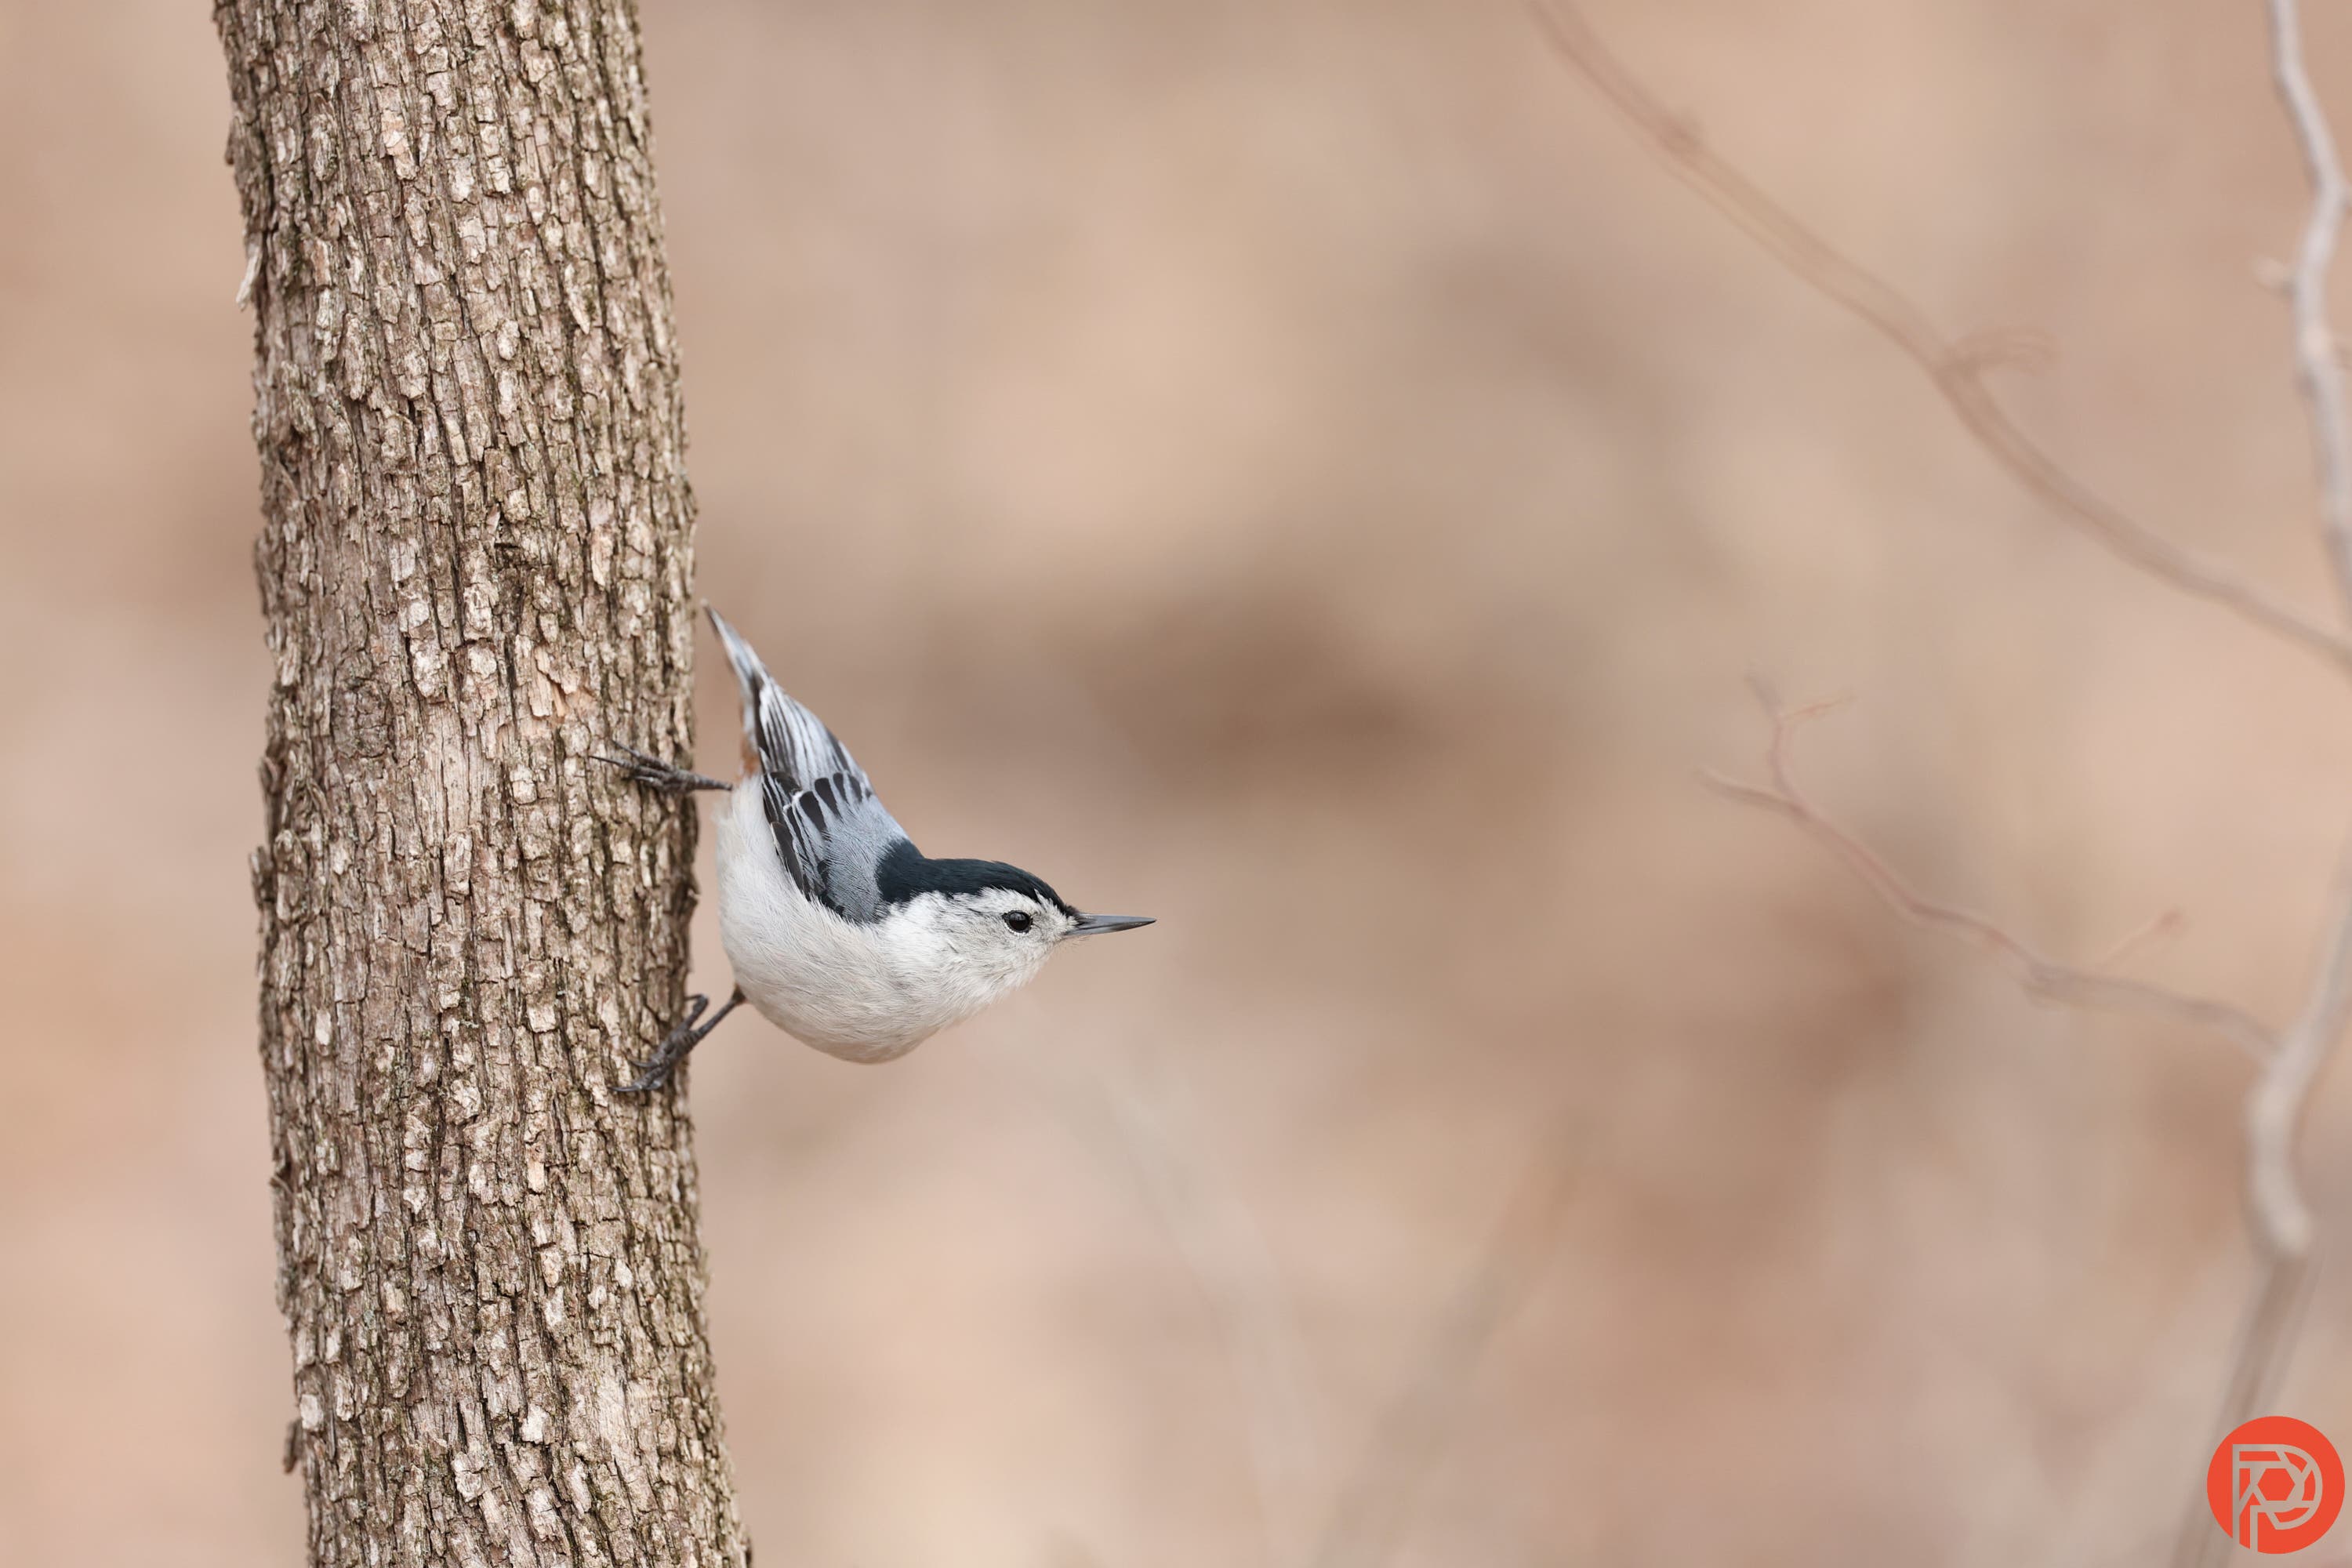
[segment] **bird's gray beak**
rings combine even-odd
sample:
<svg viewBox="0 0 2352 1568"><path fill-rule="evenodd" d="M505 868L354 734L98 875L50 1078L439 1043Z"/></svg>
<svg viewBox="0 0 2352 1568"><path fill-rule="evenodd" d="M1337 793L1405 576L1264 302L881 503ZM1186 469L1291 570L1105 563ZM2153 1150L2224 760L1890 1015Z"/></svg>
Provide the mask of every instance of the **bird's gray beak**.
<svg viewBox="0 0 2352 1568"><path fill-rule="evenodd" d="M1148 917L1100 914L1080 915L1066 935L1080 936L1108 933L1134 929L1154 923L1154 917Z"/></svg>

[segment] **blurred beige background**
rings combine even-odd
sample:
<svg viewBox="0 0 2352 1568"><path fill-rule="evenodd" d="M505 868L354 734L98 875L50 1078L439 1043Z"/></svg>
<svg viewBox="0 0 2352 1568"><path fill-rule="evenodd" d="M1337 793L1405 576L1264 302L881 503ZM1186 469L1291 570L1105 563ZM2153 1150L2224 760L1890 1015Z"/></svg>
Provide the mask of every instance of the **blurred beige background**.
<svg viewBox="0 0 2352 1568"><path fill-rule="evenodd" d="M926 848L1015 859L1085 902L1163 920L1062 962L1024 996L887 1069L844 1067L749 1023L716 1036L694 1070L721 1386L749 1524L770 1568L1287 1568L1308 1562L1351 1486L1385 1504L1349 1526L1400 1566L2146 1563L2189 1505L2248 1260L2235 1209L2237 1061L2202 1037L2036 1009L1976 956L1904 930L1787 826L1705 795L1696 768L1751 768L1761 737L1744 678L1853 701L1807 736L1804 776L1913 876L2082 959L2176 906L2189 923L2126 966L2282 1016L2294 1003L2352 778L2352 701L2313 663L2126 572L2057 525L1972 447L1911 369L1774 268L1661 172L1505 4L646 0L646 32L699 500L701 584L852 744ZM301 1500L277 1462L290 1396L272 1270L247 877L265 672L248 555L257 497L222 62L199 4L0 4L0 976L10 1007L0 1129L0 1562L81 1567L297 1563ZM2260 7L2158 0L1595 0L1593 20L1716 144L1952 328L2042 328L2062 353L2002 395L2054 452L2162 530L2325 606L2284 308L2256 279L2301 222L2302 176L2268 89ZM2326 1272L2282 1406L2352 1439L2351 1291ZM2306 1166L2329 1241L2347 1239L2352 1107L2336 1082L2314 1112ZM1463 1302L1517 1194L1569 1174L1566 1205L1509 1227L1505 1310L1483 1339ZM2352 15L2313 6L2313 56L2352 131ZM729 756L734 722L716 658L704 668L703 755ZM706 910L699 979L727 984Z"/></svg>

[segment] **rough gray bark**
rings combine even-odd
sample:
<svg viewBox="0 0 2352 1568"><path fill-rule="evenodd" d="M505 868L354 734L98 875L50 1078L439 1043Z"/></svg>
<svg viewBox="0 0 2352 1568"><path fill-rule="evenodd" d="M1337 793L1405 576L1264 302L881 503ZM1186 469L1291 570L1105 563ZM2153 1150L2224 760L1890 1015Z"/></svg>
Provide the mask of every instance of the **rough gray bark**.
<svg viewBox="0 0 2352 1568"><path fill-rule="evenodd" d="M691 893L691 813L627 787L587 758L609 737L666 755L689 755L691 511L635 19L631 0L218 0L236 111L229 149L248 232L264 520L257 563L275 666L263 769L268 837L254 860L261 923L261 1037L276 1150L279 1293L292 1341L295 1401L288 1458L304 1469L315 1564L744 1563L707 1346L690 1130L671 1095L616 1099L610 1089L678 1010Z"/></svg>

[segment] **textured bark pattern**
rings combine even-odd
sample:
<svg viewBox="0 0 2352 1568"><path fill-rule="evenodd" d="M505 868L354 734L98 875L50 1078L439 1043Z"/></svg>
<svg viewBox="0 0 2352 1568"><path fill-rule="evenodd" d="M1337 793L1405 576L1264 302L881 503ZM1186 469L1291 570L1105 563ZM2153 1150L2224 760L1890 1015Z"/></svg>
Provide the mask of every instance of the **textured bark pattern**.
<svg viewBox="0 0 2352 1568"><path fill-rule="evenodd" d="M740 1563L744 1561L707 1352L690 1130L670 1098L615 1099L610 1088L677 1013L692 896L690 813L625 786L588 757L609 736L667 755L689 755L690 505L635 21L630 0L223 0L216 7L236 105L229 151L248 227L265 518L257 560L276 668L264 766L268 836L254 864L262 927L261 1035L276 1144L280 1297L292 1337L296 1416L289 1446L308 1484L312 1562L321 1564Z"/></svg>

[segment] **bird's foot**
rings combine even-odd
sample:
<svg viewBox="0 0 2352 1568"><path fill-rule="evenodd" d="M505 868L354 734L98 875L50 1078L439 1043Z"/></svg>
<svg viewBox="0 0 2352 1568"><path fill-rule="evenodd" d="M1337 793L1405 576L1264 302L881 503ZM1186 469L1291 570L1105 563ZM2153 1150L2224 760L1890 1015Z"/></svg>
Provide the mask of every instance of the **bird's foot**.
<svg viewBox="0 0 2352 1568"><path fill-rule="evenodd" d="M703 1022L703 1016L709 1006L708 996L698 994L688 997L688 1008L650 1060L634 1064L638 1076L617 1089L617 1092L628 1094L649 1093L665 1086L688 1054L722 1019L745 999L739 987L725 1005Z"/></svg>
<svg viewBox="0 0 2352 1568"><path fill-rule="evenodd" d="M651 755L617 742L608 742L621 755L593 754L594 759L620 769L627 779L667 795L678 796L698 791L727 791L733 786L706 775L668 764Z"/></svg>

